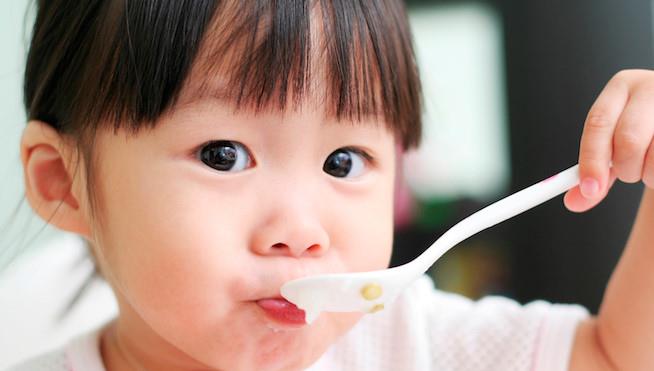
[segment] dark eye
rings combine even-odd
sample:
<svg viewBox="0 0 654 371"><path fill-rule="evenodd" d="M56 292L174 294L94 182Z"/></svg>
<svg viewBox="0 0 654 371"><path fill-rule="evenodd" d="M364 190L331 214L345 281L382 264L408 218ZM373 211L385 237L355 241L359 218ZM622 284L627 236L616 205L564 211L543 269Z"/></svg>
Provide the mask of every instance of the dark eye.
<svg viewBox="0 0 654 371"><path fill-rule="evenodd" d="M338 178L355 177L361 175L365 169L365 161L364 156L356 151L349 149L338 149L330 154L323 165L323 169L326 173Z"/></svg>
<svg viewBox="0 0 654 371"><path fill-rule="evenodd" d="M198 155L199 159L205 164L210 167L217 170L226 172L230 171L235 172L244 170L251 166L251 158L248 152L242 144L232 141L221 140L207 143L199 150Z"/></svg>

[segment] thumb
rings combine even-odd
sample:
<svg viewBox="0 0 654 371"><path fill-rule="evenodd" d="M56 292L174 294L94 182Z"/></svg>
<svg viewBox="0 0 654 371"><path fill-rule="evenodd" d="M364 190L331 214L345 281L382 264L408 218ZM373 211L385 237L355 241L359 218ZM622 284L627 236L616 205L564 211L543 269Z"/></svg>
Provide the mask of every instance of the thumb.
<svg viewBox="0 0 654 371"><path fill-rule="evenodd" d="M602 161L587 161L580 161L579 168L579 177L580 181L579 188L582 196L590 201L600 201L606 194L612 183L610 184L611 171L610 163L605 163Z"/></svg>
<svg viewBox="0 0 654 371"><path fill-rule="evenodd" d="M593 177L586 175L585 179L581 171L581 165L580 168L580 185L577 186L569 190L564 197L564 204L570 211L577 212L584 212L591 209L601 202L605 198L616 179L615 174L610 170L607 171L606 179L598 181L599 185L599 190L597 190L593 197L586 197L585 192L589 190L583 188L589 186L589 183L583 184L584 180ZM590 184L591 188L594 185Z"/></svg>

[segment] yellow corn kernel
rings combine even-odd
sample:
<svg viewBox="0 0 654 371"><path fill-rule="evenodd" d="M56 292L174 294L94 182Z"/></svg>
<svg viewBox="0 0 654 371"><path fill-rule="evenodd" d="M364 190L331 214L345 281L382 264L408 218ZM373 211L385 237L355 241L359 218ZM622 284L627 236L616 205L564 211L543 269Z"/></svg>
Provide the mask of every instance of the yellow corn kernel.
<svg viewBox="0 0 654 371"><path fill-rule="evenodd" d="M377 284L372 283L363 287L361 291L361 296L362 294L363 298L370 301L374 300L378 298L382 295L383 291L381 286Z"/></svg>

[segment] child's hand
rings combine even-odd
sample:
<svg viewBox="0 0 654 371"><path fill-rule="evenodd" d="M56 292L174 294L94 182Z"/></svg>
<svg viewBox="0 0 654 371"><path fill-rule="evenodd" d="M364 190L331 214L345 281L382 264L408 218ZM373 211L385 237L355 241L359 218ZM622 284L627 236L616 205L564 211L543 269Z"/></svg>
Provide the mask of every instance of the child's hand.
<svg viewBox="0 0 654 371"><path fill-rule="evenodd" d="M572 189L565 195L564 202L570 210L579 212L588 210L598 204L606 195L616 178L628 183L633 183L643 180L647 187L654 189L654 144L652 140L654 133L654 71L640 70L626 70L618 73L610 80L589 111L582 134L579 159L581 185Z"/></svg>
<svg viewBox="0 0 654 371"><path fill-rule="evenodd" d="M594 103L587 117L581 140L579 160L581 185L568 191L565 197L565 204L571 211L584 211L590 209L602 200L616 179L631 183L642 180L648 188L644 195L624 252L608 284L597 317L586 321L578 327L570 361L570 370L651 370L654 359L651 350L654 328L654 274L650 262L654 262L654 229L654 142L654 72L642 70L621 71L612 78Z"/></svg>

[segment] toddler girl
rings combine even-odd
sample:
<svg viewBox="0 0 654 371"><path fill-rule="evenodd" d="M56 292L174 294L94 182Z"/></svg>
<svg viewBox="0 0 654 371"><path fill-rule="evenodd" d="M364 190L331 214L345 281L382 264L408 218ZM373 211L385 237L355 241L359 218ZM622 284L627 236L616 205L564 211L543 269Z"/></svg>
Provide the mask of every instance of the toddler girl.
<svg viewBox="0 0 654 371"><path fill-rule="evenodd" d="M420 88L405 11L400 0L302 0L253 1L181 0L104 1L39 0L25 75L25 104L29 119L20 145L28 201L36 213L54 226L79 235L87 242L99 269L115 293L120 315L105 326L70 342L67 346L11 369L22 370L350 370L647 370L654 364L651 348L654 330L654 275L648 267L653 260L654 197L648 189L627 250L613 277L599 315L594 319L582 307L536 302L523 306L504 298L488 298L477 302L435 290L428 277L418 280L391 306L378 314L324 313L309 326L299 310L279 296L282 283L313 274L381 269L389 264L392 240L393 189L397 148L412 149L420 137ZM642 180L654 188L654 151L649 149L654 131L654 75L646 70L618 73L600 96L591 111L582 139L580 156L582 185L565 196L569 209L583 211L600 202L616 177L631 182Z"/></svg>

